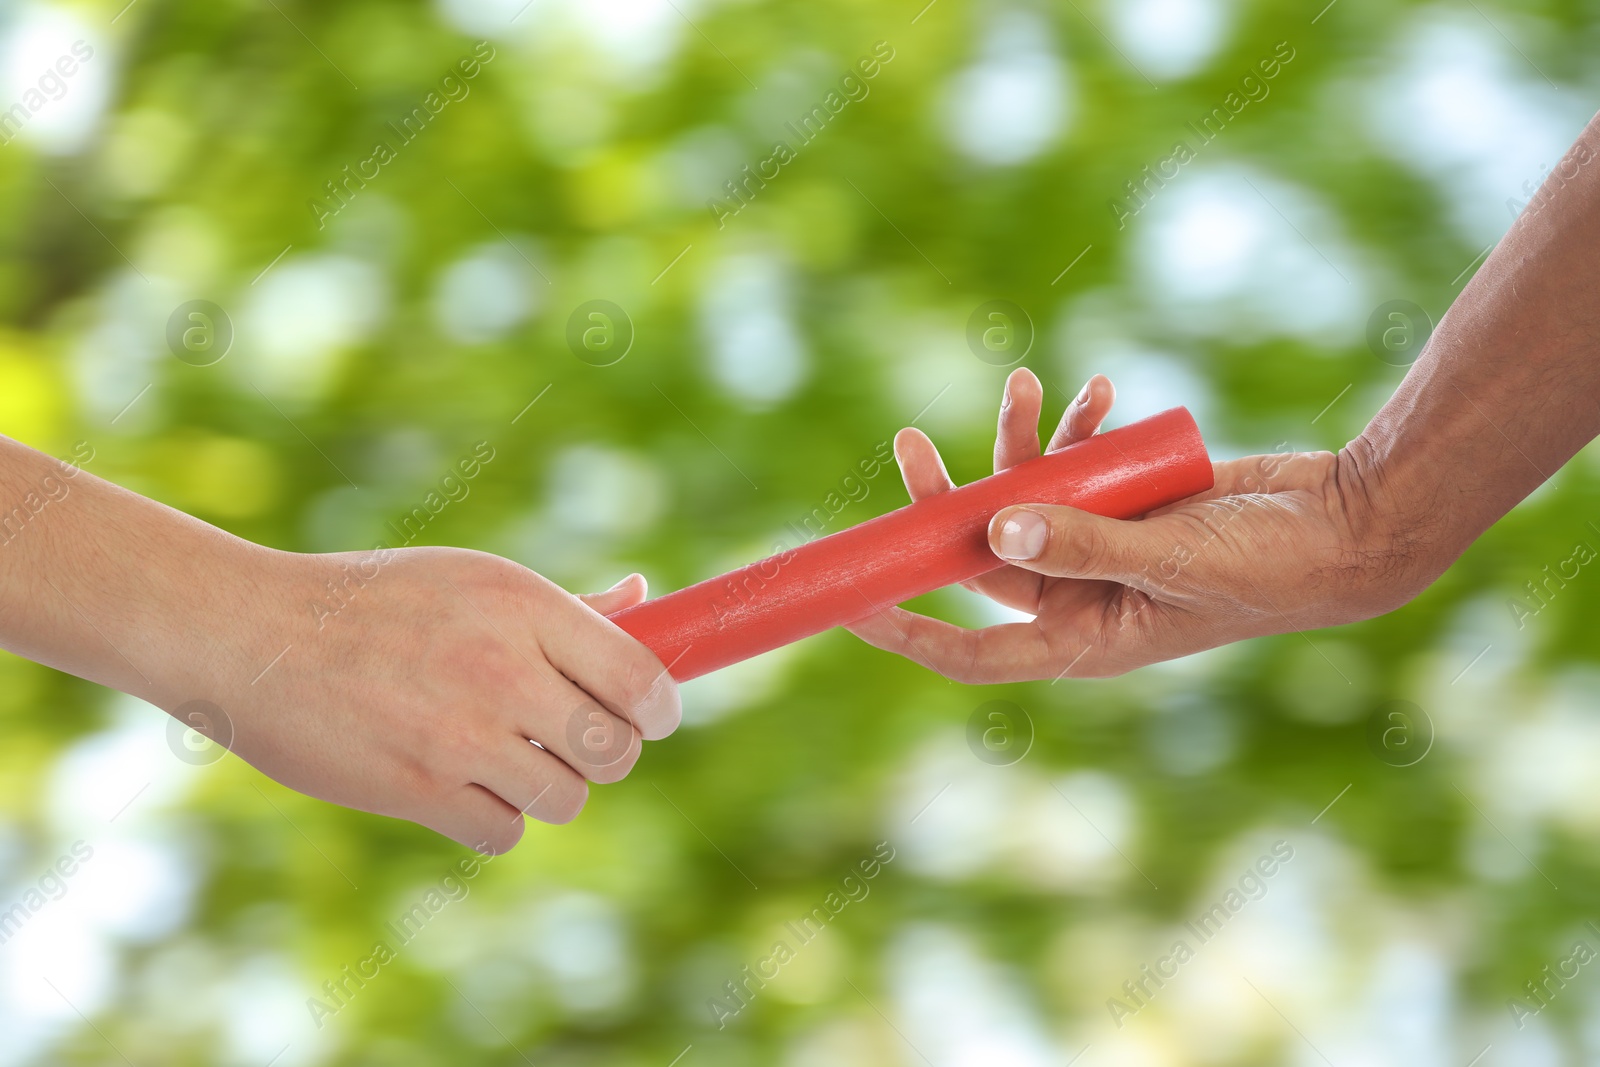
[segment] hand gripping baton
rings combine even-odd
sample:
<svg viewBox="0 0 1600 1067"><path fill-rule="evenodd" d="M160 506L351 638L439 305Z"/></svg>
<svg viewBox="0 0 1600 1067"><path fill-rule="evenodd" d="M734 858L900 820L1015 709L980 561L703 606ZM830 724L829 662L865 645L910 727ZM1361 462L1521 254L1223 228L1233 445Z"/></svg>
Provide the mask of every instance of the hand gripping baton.
<svg viewBox="0 0 1600 1067"><path fill-rule="evenodd" d="M1113 518L1131 519L1213 487L1213 470L1202 439L1190 412L1180 406L1089 438L985 478L923 500L728 573L618 612L611 621L649 647L678 681L691 679L951 584L970 580L1006 564L991 551L986 533L992 516L1006 506L1031 503L1065 505Z"/></svg>

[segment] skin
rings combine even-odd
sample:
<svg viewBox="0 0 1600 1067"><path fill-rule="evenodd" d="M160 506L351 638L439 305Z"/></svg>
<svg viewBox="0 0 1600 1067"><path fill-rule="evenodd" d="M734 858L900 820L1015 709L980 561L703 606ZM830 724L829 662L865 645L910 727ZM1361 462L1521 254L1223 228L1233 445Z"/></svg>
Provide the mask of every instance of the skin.
<svg viewBox="0 0 1600 1067"><path fill-rule="evenodd" d="M989 528L990 548L1013 564L971 583L969 587L1036 619L970 630L895 608L850 627L863 639L969 684L1109 675L1251 637L1358 622L1401 607L1430 585L1484 532L1600 432L1600 122L1595 118L1447 313L1395 394L1356 439L1339 451L1256 456L1214 464L1216 488L1137 520L1108 519L1069 508L1027 503L997 512ZM1036 456L1043 389L1030 371L1018 370L1008 378L999 418L995 470ZM935 446L921 432L908 428L895 437L896 455L913 500L953 488ZM1066 411L1047 448L1054 449L1093 434L1110 411L1115 390L1097 374Z"/></svg>
<svg viewBox="0 0 1600 1067"><path fill-rule="evenodd" d="M0 646L174 712L286 786L341 804L414 821L482 851L505 852L522 836L525 814L553 823L573 819L587 798L587 783L619 780L637 759L641 741L670 734L682 715L676 688L654 656L603 617L644 599L644 580L634 574L606 593L574 598L535 573L485 553L438 548L302 556L255 545L1 437ZM1260 456L1215 464L1216 488L1136 521L1115 520L1031 503L998 512L989 529L991 548L1013 562L970 586L1036 618L972 631L894 608L851 627L863 638L967 683L1112 674L1249 637L1360 621L1402 606L1435 580L1476 538L1600 432L1600 264L1600 128L1594 120L1456 302L1399 389L1360 436L1339 451ZM997 434L997 471L1037 455L1043 388L1025 369L1007 379ZM910 428L896 436L896 454L914 500L953 487L932 441ZM1056 449L1095 433L1114 400L1110 381L1097 375L1069 407L1047 447ZM346 591L349 602L331 617L310 610L331 584ZM214 703L221 716L192 717L194 700Z"/></svg>
<svg viewBox="0 0 1600 1067"><path fill-rule="evenodd" d="M671 734L682 715L676 686L653 654L603 616L644 600L645 580L633 574L604 593L576 598L530 570L493 555L460 549L423 547L358 553L296 554L258 546L6 438L0 438L0 503L0 521L0 644L15 653L159 705L288 787L338 804L416 822L482 852L503 853L522 837L525 815L556 824L574 819L586 800L589 784L619 781L638 759L642 741ZM208 701L222 712L194 715L196 700ZM311 607L344 602L337 614Z"/></svg>

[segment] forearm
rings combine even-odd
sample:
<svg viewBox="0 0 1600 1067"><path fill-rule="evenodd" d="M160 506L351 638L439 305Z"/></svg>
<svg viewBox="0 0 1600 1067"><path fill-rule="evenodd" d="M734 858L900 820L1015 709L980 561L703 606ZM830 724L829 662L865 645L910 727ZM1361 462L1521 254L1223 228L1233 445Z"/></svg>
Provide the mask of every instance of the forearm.
<svg viewBox="0 0 1600 1067"><path fill-rule="evenodd" d="M246 652L224 640L240 589L249 587L255 564L273 553L6 438L0 437L0 645L26 657L169 708L188 699L204 698L212 672L247 669Z"/></svg>
<svg viewBox="0 0 1600 1067"><path fill-rule="evenodd" d="M1446 314L1424 352L1393 397L1341 457L1353 478L1388 516L1395 535L1426 550L1437 572L1600 432L1600 202L1600 119L1598 115L1552 172L1542 189Z"/></svg>
<svg viewBox="0 0 1600 1067"><path fill-rule="evenodd" d="M531 571L496 556L459 549L411 547L364 554L296 554L259 547L0 436L0 645L75 675L134 694L173 713L192 700L214 703L221 714L183 720L283 784L337 803L416 821L479 850L505 851L522 835L523 814L552 822L570 821L585 803L587 784L623 778L638 757L642 740L664 737L681 717L676 688L653 654L603 617L644 599L643 580L628 578L607 592L577 599Z"/></svg>

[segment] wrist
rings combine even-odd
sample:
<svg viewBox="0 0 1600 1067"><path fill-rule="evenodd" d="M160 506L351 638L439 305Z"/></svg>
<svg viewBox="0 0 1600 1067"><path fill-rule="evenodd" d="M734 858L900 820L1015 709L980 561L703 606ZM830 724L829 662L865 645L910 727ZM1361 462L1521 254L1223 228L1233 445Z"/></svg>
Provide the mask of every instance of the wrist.
<svg viewBox="0 0 1600 1067"><path fill-rule="evenodd" d="M184 556L170 585L175 594L165 603L163 615L145 641L154 670L148 672L152 693L139 695L169 711L191 700L206 699L227 707L231 696L250 686L294 641L298 615L293 590L311 582L294 582L295 574L306 571L306 557L273 549L210 528Z"/></svg>
<svg viewBox="0 0 1600 1067"><path fill-rule="evenodd" d="M1433 583L1473 540L1463 534L1462 517L1447 496L1438 477L1426 478L1429 461L1405 462L1378 437L1366 431L1339 451L1334 469L1334 494L1347 522L1350 565L1363 573L1380 605L1375 615L1404 605Z"/></svg>

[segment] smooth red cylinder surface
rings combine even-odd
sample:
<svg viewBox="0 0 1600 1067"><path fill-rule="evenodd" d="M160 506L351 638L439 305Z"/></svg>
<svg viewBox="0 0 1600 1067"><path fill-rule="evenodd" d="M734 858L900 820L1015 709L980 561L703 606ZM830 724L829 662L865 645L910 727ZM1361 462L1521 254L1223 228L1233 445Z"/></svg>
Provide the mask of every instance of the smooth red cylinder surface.
<svg viewBox="0 0 1600 1067"><path fill-rule="evenodd" d="M1030 503L1065 505L1114 518L1132 518L1213 487L1213 470L1201 436L1191 414L1181 406L1095 436L975 482L926 499L731 572L619 612L610 619L649 648L679 681L691 679L951 584L966 581L1005 565L989 547L987 532L993 514L1007 506Z"/></svg>

